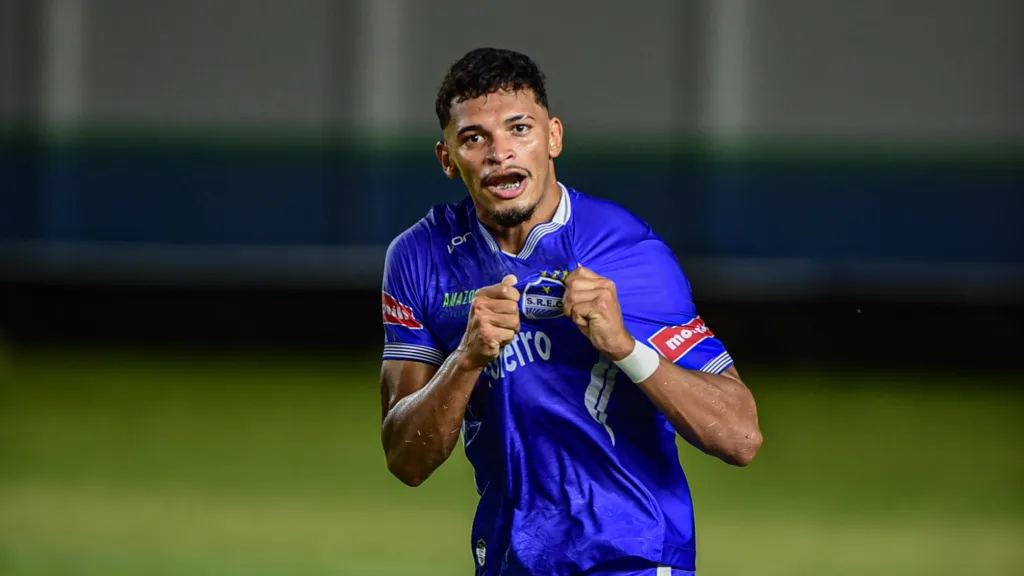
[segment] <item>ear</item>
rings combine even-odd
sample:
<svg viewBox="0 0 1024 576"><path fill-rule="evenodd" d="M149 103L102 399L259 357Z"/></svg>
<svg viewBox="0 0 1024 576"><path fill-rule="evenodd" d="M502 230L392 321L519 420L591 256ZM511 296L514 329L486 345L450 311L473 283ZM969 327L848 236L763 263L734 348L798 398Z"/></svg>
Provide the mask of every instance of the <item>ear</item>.
<svg viewBox="0 0 1024 576"><path fill-rule="evenodd" d="M555 117L552 117L549 122L549 141L548 143L549 157L553 159L558 157L562 151L563 141L563 126L559 118Z"/></svg>
<svg viewBox="0 0 1024 576"><path fill-rule="evenodd" d="M449 179L454 179L458 177L459 173L457 168L453 162L447 148L447 144L443 141L438 141L435 146L435 154L441 165L443 171Z"/></svg>

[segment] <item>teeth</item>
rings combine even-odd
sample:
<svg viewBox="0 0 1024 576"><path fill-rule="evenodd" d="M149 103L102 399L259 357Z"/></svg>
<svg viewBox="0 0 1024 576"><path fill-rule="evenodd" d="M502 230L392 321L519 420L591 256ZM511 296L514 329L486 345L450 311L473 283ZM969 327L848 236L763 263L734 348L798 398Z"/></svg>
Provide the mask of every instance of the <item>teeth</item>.
<svg viewBox="0 0 1024 576"><path fill-rule="evenodd" d="M494 189L501 191L508 191L517 189L522 183L523 179L518 177L507 179L506 183L494 184L488 186Z"/></svg>

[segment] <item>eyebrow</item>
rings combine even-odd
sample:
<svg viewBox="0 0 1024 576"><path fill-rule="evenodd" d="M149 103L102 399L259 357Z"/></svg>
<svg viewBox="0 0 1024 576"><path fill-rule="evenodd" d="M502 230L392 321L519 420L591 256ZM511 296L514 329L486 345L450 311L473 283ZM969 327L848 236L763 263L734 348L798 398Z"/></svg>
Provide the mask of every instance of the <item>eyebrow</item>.
<svg viewBox="0 0 1024 576"><path fill-rule="evenodd" d="M461 136L463 134L467 132L476 131L482 131L483 129L482 125L478 124L466 126L458 130L457 136Z"/></svg>
<svg viewBox="0 0 1024 576"><path fill-rule="evenodd" d="M525 113L521 113L509 117L504 120L504 124L509 124L526 119L535 120L533 116ZM466 126L458 130L457 135L458 137L467 132L476 131L483 131L483 126L479 124L472 125Z"/></svg>
<svg viewBox="0 0 1024 576"><path fill-rule="evenodd" d="M510 117L505 120L505 124L516 122L526 119L536 120L530 115L525 113L521 113L523 114L518 114Z"/></svg>

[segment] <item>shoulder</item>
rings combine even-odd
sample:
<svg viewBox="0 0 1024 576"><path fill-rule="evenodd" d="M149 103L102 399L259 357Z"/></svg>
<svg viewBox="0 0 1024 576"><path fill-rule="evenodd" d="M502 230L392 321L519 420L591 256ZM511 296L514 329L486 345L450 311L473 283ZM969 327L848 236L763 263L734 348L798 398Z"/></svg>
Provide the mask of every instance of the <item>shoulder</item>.
<svg viewBox="0 0 1024 576"><path fill-rule="evenodd" d="M588 255L605 255L638 249L649 248L653 245L667 248L663 240L644 219L624 206L614 201L590 195L571 189L570 193L572 201L572 227L574 243L580 256Z"/></svg>
<svg viewBox="0 0 1024 576"><path fill-rule="evenodd" d="M612 200L591 195L572 188L568 188L572 204L573 217L584 225L596 225L613 223L618 226L624 227L632 231L640 232L650 230L649 224L639 216L621 204Z"/></svg>
<svg viewBox="0 0 1024 576"><path fill-rule="evenodd" d="M694 309L688 279L674 251L644 219L617 202L580 194L580 200L573 205L580 210L575 212L574 243L579 263L614 281L618 290L619 298L635 317L639 315L648 318L666 318L673 314L692 314Z"/></svg>
<svg viewBox="0 0 1024 576"><path fill-rule="evenodd" d="M395 236L388 246L386 259L389 263L396 259L410 260L425 263L431 260L435 251L442 250L452 238L464 233L463 228L468 231L468 216L466 212L466 201L458 203L446 203L435 205L421 218Z"/></svg>

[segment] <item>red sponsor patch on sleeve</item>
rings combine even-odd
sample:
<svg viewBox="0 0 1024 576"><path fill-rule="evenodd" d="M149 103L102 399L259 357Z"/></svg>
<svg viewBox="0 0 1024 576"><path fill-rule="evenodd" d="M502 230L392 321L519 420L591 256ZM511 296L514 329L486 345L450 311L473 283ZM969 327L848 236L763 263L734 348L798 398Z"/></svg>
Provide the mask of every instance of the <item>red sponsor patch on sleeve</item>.
<svg viewBox="0 0 1024 576"><path fill-rule="evenodd" d="M648 342L661 354L670 361L675 363L702 341L714 335L699 316L682 325L664 327L648 338Z"/></svg>
<svg viewBox="0 0 1024 576"><path fill-rule="evenodd" d="M400 325L412 329L422 329L423 325L416 319L412 310L410 307L400 302L395 298L386 292L382 291L382 306L383 320L384 324Z"/></svg>

